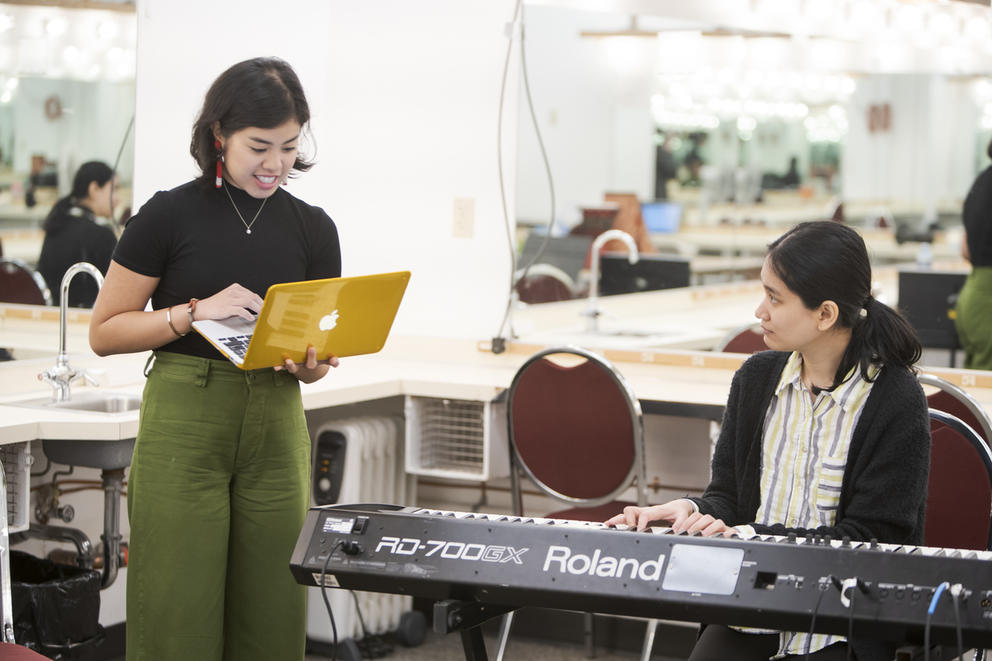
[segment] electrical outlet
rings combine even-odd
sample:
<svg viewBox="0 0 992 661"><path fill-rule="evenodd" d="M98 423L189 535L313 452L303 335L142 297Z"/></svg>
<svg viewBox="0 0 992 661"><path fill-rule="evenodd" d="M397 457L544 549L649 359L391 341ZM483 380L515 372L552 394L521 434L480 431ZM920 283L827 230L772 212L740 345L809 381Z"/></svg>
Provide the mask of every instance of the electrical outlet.
<svg viewBox="0 0 992 661"><path fill-rule="evenodd" d="M453 206L453 218L452 233L454 238L472 238L474 233L474 198L455 198Z"/></svg>

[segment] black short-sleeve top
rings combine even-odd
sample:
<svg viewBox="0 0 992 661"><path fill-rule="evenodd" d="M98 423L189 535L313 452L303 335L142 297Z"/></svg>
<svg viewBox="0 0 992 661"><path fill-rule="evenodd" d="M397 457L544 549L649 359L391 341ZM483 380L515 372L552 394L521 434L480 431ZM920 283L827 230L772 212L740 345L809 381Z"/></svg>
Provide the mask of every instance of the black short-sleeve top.
<svg viewBox="0 0 992 661"><path fill-rule="evenodd" d="M192 298L204 299L236 282L263 297L269 286L279 283L341 276L341 257L337 229L328 215L320 208L307 204L280 188L269 198L254 221L262 201L226 183L231 200L223 189L207 188L195 180L171 190L158 192L130 219L117 245L113 259L122 266L142 275L160 279L151 299L154 310L185 303ZM221 358L220 353L194 332L163 346L159 350L210 358ZM246 222L252 223L250 235L232 205L232 199Z"/></svg>

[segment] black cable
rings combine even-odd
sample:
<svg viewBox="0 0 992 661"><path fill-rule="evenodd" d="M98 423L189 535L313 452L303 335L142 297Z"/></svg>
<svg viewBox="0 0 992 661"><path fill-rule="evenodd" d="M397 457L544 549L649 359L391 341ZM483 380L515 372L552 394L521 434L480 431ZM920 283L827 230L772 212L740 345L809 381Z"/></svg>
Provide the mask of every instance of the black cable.
<svg viewBox="0 0 992 661"><path fill-rule="evenodd" d="M532 258L524 268L520 280L525 278L529 270L542 256L549 242L554 225L556 206L556 201L554 183L549 161L534 108L529 83L529 79L526 61L525 40L523 34L523 7L521 13L521 67L524 86L529 111L542 157L542 160L548 180L550 195L550 212L545 234L542 242Z"/></svg>
<svg viewBox="0 0 992 661"><path fill-rule="evenodd" d="M509 278L509 293L504 315L496 338L502 338L504 329L509 317L513 299L515 262L515 255L516 249L511 233L509 215L507 206L503 174L502 143L502 134L503 112L506 85L513 44L513 30L522 6L522 0L517 0L512 20L511 20L499 98L497 124L497 156L498 176L504 221L508 245L511 257L511 266Z"/></svg>
<svg viewBox="0 0 992 661"><path fill-rule="evenodd" d="M532 258L524 268L519 280L523 280L530 269L543 254L551 237L555 217L556 201L554 183L549 161L534 108L529 83L526 61L522 0L518 0L513 15L500 91L497 138L498 171L501 200L510 256L510 283L507 302L497 337L502 338L509 319L514 297L515 284L518 280L515 276L517 270L516 259L516 247L510 229L510 220L506 200L502 163L502 121L506 82L513 42L512 26L516 25L518 13L520 17L520 40L521 70L528 107L548 179L550 195L550 213L545 234L541 244Z"/></svg>
<svg viewBox="0 0 992 661"><path fill-rule="evenodd" d="M846 650L846 657L847 661L851 661L853 657L853 633L854 613L855 603L854 599L856 590L852 589L850 592L849 603L848 632Z"/></svg>
<svg viewBox="0 0 992 661"><path fill-rule="evenodd" d="M356 591L349 590L353 599L357 615L363 634L363 640L358 644L363 651L363 656L370 658L377 658L385 655L391 652L392 648L384 642L380 636L370 634L363 616Z"/></svg>
<svg viewBox="0 0 992 661"><path fill-rule="evenodd" d="M823 596L830 585L822 583L818 587L819 593L812 614L809 632L805 645L805 653L804 660L808 661L810 656L810 648L815 629L816 620L819 608L820 608Z"/></svg>
<svg viewBox="0 0 992 661"><path fill-rule="evenodd" d="M330 559L333 554L342 544L344 540L339 540L332 547L324 561L321 571L320 578L320 583L321 595L331 624L333 649L331 660L336 661L338 648L338 635L335 621L328 597L326 591L326 585L325 580L326 572Z"/></svg>

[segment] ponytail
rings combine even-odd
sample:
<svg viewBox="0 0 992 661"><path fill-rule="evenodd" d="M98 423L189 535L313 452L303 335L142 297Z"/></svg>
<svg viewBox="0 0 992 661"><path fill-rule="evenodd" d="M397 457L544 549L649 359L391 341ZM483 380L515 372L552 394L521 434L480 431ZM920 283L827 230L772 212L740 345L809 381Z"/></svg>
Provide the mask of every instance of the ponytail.
<svg viewBox="0 0 992 661"><path fill-rule="evenodd" d="M913 365L920 360L922 353L921 343L916 332L903 315L896 310L869 296L857 320L852 327L851 337L834 378L834 384L839 385L854 367L858 367L862 378L867 381L871 381L869 369L873 365L881 364L886 366L913 369Z"/></svg>

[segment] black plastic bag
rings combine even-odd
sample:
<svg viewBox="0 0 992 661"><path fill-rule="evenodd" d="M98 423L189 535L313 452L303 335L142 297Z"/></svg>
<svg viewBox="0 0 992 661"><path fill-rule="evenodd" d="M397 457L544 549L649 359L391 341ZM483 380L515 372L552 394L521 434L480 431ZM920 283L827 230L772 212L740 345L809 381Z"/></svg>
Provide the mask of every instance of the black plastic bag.
<svg viewBox="0 0 992 661"><path fill-rule="evenodd" d="M102 629L99 624L101 576L99 571L59 564L19 551L10 551L11 590L15 640L20 644L54 658L73 658L73 651L86 647L102 638Z"/></svg>

